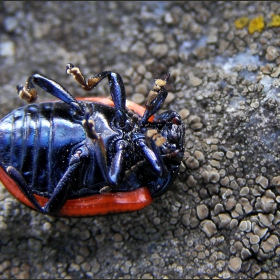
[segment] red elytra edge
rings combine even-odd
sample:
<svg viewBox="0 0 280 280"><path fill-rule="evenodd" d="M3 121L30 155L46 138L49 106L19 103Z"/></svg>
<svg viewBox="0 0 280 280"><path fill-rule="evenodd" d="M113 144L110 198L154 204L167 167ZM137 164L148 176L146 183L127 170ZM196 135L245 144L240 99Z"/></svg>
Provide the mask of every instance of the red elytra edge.
<svg viewBox="0 0 280 280"><path fill-rule="evenodd" d="M90 196L67 200L62 208L56 216L89 216L102 215L112 213L130 212L142 209L143 208L151 203L153 199L148 188L144 186L133 191L109 193L93 195ZM36 210L34 206L30 202L21 191L14 181L10 178L4 170L0 166L0 179L8 191L21 202L32 209ZM86 98L78 98L78 100L85 101L95 102L110 106L114 106L113 102L110 98L98 97L90 97ZM126 105L127 107L142 116L144 114L145 108L131 101L126 100ZM41 206L45 205L49 199L35 194L35 196ZM153 115L149 120L153 121Z"/></svg>

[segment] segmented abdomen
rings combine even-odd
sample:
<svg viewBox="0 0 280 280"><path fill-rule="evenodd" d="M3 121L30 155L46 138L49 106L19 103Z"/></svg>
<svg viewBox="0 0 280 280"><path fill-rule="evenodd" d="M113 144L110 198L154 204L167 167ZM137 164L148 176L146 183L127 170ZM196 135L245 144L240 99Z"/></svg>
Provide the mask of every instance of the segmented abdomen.
<svg viewBox="0 0 280 280"><path fill-rule="evenodd" d="M84 130L80 124L74 121L69 113L69 105L60 102L46 103L28 105L15 110L0 121L0 163L4 169L10 165L16 168L24 177L27 183L32 186L32 189L45 193L51 193L57 183L64 173L68 165L72 148L82 142L85 138Z"/></svg>

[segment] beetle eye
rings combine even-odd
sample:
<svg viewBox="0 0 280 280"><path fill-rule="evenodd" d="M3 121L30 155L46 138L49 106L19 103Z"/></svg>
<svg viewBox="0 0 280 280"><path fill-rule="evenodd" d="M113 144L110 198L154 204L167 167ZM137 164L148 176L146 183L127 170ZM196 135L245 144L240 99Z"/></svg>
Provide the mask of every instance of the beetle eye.
<svg viewBox="0 0 280 280"><path fill-rule="evenodd" d="M182 124L181 123L181 119L177 117L173 117L175 118L172 118L172 123L178 125Z"/></svg>

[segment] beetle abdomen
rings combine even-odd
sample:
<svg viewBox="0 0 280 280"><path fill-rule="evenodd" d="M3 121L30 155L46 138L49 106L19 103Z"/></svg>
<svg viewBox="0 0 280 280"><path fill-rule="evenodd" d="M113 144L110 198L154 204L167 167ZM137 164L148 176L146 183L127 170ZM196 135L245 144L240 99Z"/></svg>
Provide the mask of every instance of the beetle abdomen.
<svg viewBox="0 0 280 280"><path fill-rule="evenodd" d="M72 148L85 139L85 134L81 125L73 120L69 112L69 105L59 102L45 103L28 105L13 111L13 112L0 121L0 161L5 170L9 164L15 168L22 174L26 181L34 190L44 193L51 193L64 173L67 168ZM60 160L54 160L59 158Z"/></svg>

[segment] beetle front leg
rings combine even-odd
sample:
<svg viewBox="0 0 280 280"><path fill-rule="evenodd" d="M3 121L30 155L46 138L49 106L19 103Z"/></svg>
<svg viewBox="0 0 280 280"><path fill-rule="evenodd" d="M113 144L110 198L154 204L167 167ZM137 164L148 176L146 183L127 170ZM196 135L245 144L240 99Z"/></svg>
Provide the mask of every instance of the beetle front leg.
<svg viewBox="0 0 280 280"><path fill-rule="evenodd" d="M32 102L36 101L37 97L37 91L35 87L35 83L37 85L49 93L70 105L72 109L74 109L78 114L83 115L84 113L84 109L80 104L63 86L56 82L42 75L38 74L34 74L28 78L25 86L22 86L18 85L17 88L18 94L20 98L25 100L28 102Z"/></svg>
<svg viewBox="0 0 280 280"><path fill-rule="evenodd" d="M149 92L148 99L146 102L145 107L146 105L146 110L140 122L141 125L144 125L152 115L154 115L162 106L168 94L168 93L165 87L169 79L170 75L166 75L165 79L164 80L160 79L156 79L155 82L154 89Z"/></svg>

